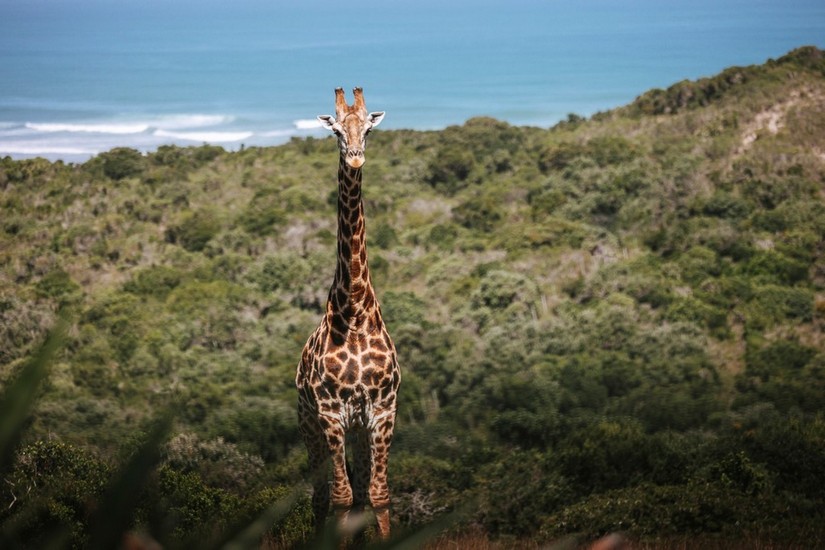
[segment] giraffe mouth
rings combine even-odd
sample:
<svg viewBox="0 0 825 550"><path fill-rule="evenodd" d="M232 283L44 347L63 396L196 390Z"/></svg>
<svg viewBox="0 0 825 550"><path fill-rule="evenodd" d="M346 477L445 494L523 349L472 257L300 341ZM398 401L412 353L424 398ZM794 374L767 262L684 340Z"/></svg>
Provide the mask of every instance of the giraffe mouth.
<svg viewBox="0 0 825 550"><path fill-rule="evenodd" d="M348 150L346 157L346 164L352 168L360 168L365 163L365 159L364 152L355 150Z"/></svg>

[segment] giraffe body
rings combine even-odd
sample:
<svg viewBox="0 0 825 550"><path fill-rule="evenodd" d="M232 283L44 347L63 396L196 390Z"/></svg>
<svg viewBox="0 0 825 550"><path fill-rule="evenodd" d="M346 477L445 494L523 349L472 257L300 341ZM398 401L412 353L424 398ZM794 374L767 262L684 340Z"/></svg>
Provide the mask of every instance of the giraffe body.
<svg viewBox="0 0 825 550"><path fill-rule="evenodd" d="M329 294L324 317L305 345L297 371L299 428L308 451L310 470L313 474L313 508L317 531L322 530L331 500L340 524L345 524L350 511L361 511L366 504L371 504L377 518L379 534L384 538L389 536L389 491L387 483L387 462L395 420L400 373L394 345L384 325L379 305L374 293L367 263L363 202L361 196L361 173L366 135L383 117L383 113L367 113L360 88L355 88L355 102L352 107L346 105L342 89L336 89L336 119L327 115L318 118L339 137L340 155L338 174L338 243L336 272ZM348 436L352 452L351 475L347 473L345 445ZM327 468L332 463L333 482L330 496Z"/></svg>

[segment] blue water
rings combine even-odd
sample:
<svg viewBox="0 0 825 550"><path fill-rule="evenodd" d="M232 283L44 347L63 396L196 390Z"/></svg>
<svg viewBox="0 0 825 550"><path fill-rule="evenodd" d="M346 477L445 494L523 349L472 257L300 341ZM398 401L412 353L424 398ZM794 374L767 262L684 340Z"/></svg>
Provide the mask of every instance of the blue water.
<svg viewBox="0 0 825 550"><path fill-rule="evenodd" d="M573 112L585 116L628 103L647 89L714 74L727 66L760 63L808 43L825 49L825 2L818 0L439 0L301 1L251 0L0 0L0 155L81 161L117 145L149 150L168 143L187 145L211 142L230 148L281 143L292 136L323 135L313 124L315 115L333 112L333 88L364 86L368 109L388 111L382 127L432 129L458 124L475 115L488 115L516 124L550 126Z"/></svg>

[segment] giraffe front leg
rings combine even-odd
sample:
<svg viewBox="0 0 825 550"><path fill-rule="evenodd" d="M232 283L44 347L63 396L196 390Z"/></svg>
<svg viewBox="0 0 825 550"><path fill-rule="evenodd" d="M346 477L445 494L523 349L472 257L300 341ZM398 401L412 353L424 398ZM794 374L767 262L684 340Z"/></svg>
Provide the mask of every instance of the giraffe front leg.
<svg viewBox="0 0 825 550"><path fill-rule="evenodd" d="M316 536L320 536L324 532L327 514L329 510L330 496L328 477L328 455L322 439L314 452L309 450L309 465L313 487L312 506L315 524L315 530Z"/></svg>
<svg viewBox="0 0 825 550"><path fill-rule="evenodd" d="M332 495L332 504L335 512L339 528L344 534L348 528L349 513L353 502L353 494L347 473L346 464L345 441L345 431L338 425L332 425L326 429L325 435L331 459L333 472Z"/></svg>
<svg viewBox="0 0 825 550"><path fill-rule="evenodd" d="M376 516L379 534L382 539L388 539L390 535L390 495L387 480L389 450L391 443L395 417L394 412L375 426L371 435L371 450L372 454L371 477L369 491L370 502Z"/></svg>

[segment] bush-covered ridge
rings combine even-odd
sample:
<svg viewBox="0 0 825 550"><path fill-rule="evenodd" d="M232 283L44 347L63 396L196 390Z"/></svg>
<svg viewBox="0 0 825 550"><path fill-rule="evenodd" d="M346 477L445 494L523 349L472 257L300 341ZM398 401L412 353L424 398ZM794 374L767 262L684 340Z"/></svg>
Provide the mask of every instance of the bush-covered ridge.
<svg viewBox="0 0 825 550"><path fill-rule="evenodd" d="M825 74L825 58L822 51L815 47L810 46L797 49L776 60L769 60L765 65L742 67L730 67L717 75L695 81L684 80L671 86L665 90L653 89L640 96L629 107L629 111L647 115L656 114L674 114L687 110L703 107L730 97L738 97L764 93L763 87L768 86L773 82L780 84L775 68L779 68L789 72L800 70L820 75Z"/></svg>
<svg viewBox="0 0 825 550"><path fill-rule="evenodd" d="M715 77L643 94L634 104L586 120L573 115L552 129L523 128L481 117L439 132L383 131L371 135L364 184L371 273L404 370L399 423L390 469L397 521L417 526L472 500L470 519L491 534L546 539L619 530L637 537L678 536L697 533L823 543L822 488L825 469L825 347L822 342L825 214L825 75L821 50L805 47L761 66L730 69ZM4 525L39 517L71 523L74 540L83 541L88 505L158 410L171 406L177 415L175 433L140 521L150 526L151 499L175 509L167 540L212 532L218 517L239 518L263 508L307 472L295 420L294 369L305 339L317 323L334 269L336 148L332 138L296 140L282 146L229 153L215 147L163 147L148 155L118 148L81 165L0 159L0 380L14 376L62 307L76 319L46 381L16 466L6 479L38 489L24 494L4 487L0 517ZM279 539L305 537L303 500Z"/></svg>

